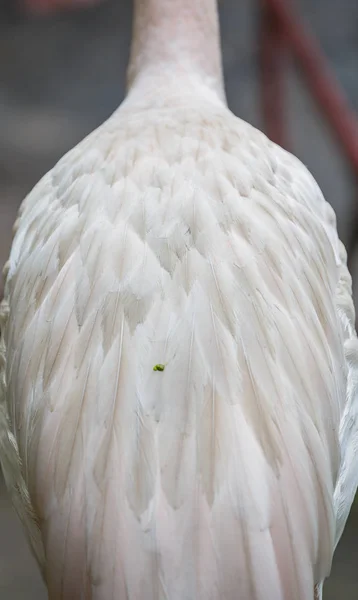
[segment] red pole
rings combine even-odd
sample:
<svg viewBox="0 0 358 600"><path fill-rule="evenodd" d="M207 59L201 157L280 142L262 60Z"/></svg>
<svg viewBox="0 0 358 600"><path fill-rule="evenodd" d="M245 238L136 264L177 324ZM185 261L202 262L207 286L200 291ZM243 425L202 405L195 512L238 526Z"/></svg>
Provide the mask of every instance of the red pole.
<svg viewBox="0 0 358 600"><path fill-rule="evenodd" d="M261 4L260 26L260 44L259 48L261 79L261 93L262 109L264 130L270 139L283 147L287 148L287 140L285 128L284 93L284 75L283 71L284 43L282 27L280 22L275 12L264 0Z"/></svg>
<svg viewBox="0 0 358 600"><path fill-rule="evenodd" d="M286 0L264 0L265 4L274 12L285 33L287 41L290 45L298 60L312 92L331 125L334 132L341 143L356 173L358 173L358 126L356 116L350 109L347 102L334 78L320 49L312 37L307 33L290 8Z"/></svg>

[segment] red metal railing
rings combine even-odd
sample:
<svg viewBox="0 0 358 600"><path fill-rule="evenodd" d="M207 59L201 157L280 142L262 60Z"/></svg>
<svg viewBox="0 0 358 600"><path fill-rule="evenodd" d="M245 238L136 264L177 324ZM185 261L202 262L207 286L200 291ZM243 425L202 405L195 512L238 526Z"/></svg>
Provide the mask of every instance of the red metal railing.
<svg viewBox="0 0 358 600"><path fill-rule="evenodd" d="M281 145L287 147L287 133L285 128L284 107L283 74L285 50L290 50L296 58L309 89L318 104L351 165L354 173L358 177L358 122L355 113L351 110L339 85L332 73L325 58L318 45L297 16L289 0L261 0L261 10L260 55L262 90L262 108L265 131L270 138ZM351 233L347 246L348 256L351 257L358 241L358 202L356 214L353 215Z"/></svg>

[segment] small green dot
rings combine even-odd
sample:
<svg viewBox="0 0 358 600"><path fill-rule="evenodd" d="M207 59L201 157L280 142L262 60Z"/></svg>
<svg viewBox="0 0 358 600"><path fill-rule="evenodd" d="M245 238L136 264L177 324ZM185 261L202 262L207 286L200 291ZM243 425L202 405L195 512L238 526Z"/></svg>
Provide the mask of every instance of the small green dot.
<svg viewBox="0 0 358 600"><path fill-rule="evenodd" d="M160 372L164 371L165 367L165 365L163 364L157 364L153 367L153 371L160 371Z"/></svg>

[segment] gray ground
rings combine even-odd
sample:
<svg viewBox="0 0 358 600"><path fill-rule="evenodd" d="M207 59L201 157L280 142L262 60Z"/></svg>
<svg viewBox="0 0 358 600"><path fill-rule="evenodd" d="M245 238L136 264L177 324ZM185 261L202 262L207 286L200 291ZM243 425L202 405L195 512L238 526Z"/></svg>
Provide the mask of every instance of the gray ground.
<svg viewBox="0 0 358 600"><path fill-rule="evenodd" d="M11 228L19 203L39 178L61 155L106 118L116 108L124 94L123 87L130 35L131 8L129 0L108 0L95 9L55 19L7 21L0 6L0 263L5 262L11 238ZM309 166L337 213L339 231L345 242L349 233L353 205L357 198L355 180L293 67L287 77L287 114L293 151ZM221 14L225 72L229 104L236 114L260 127L260 120L257 72L257 20L258 0L221 0ZM299 10L317 36L353 108L358 110L358 80L356 76L358 60L358 0L295 0ZM43 600L46 595L33 561L26 546L21 529L0 483L0 599L5 600ZM358 513L353 514L336 554L331 578L326 586L325 600L356 600L358 593Z"/></svg>

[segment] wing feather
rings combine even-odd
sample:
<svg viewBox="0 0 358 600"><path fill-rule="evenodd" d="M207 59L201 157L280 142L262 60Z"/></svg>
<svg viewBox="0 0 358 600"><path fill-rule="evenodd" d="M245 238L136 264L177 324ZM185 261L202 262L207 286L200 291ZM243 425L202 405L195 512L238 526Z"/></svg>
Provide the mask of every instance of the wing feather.
<svg viewBox="0 0 358 600"><path fill-rule="evenodd" d="M354 459L358 446L358 346L345 251L338 241L333 213L303 165L222 108L150 111L144 128L138 115L118 111L106 124L72 151L36 186L21 207L7 273L5 296L0 315L0 440L2 469L47 580L50 596L100 599L197 600L306 600L329 573L334 548L342 532L358 482ZM153 371L155 364L164 364L163 371Z"/></svg>

